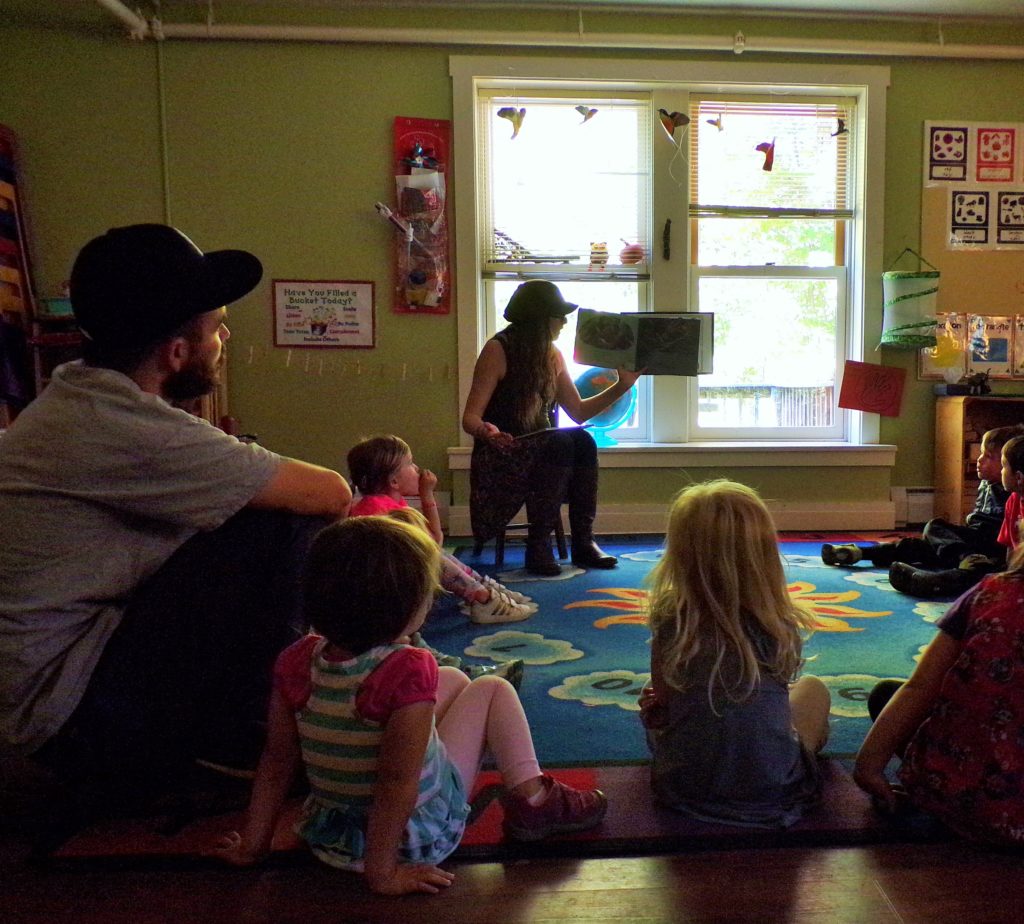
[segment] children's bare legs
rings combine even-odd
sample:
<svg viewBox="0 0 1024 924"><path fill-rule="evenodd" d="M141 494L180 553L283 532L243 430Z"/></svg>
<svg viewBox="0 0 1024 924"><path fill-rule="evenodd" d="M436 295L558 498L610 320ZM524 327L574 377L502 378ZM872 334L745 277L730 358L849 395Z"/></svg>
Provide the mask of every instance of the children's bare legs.
<svg viewBox="0 0 1024 924"><path fill-rule="evenodd" d="M508 794L502 799L505 811L504 824L505 834L519 840L532 841L557 833L589 829L601 822L607 806L607 800L599 790L582 791L573 789L540 772L529 726L517 694L506 681L491 675L468 682L465 677L449 669L441 669L438 698L435 710L438 732L468 789L472 789L486 747L494 756Z"/></svg>
<svg viewBox="0 0 1024 924"><path fill-rule="evenodd" d="M830 694L824 683L818 677L807 675L790 685L789 694L792 723L800 739L807 749L816 754L820 752L827 742L829 735L829 726Z"/></svg>
<svg viewBox="0 0 1024 924"><path fill-rule="evenodd" d="M440 668L438 698L435 709L438 732L452 761L457 768L468 789L472 789L485 750L489 748L494 756L506 787L528 797L539 791L541 775L528 722L515 690L505 680L489 675L471 682L463 673L452 668Z"/></svg>

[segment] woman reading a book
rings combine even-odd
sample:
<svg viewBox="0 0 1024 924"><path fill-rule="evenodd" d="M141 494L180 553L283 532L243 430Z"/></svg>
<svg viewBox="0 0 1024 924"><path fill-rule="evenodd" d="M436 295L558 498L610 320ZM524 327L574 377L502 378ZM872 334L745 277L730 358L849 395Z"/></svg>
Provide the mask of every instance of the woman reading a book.
<svg viewBox="0 0 1024 924"><path fill-rule="evenodd" d="M569 375L564 358L552 343L577 305L566 301L557 287L547 280L530 280L517 287L503 312L510 325L486 342L477 360L462 420L463 429L473 437L470 508L472 531L477 541L485 541L503 530L525 501L529 523L525 568L533 574L552 576L561 572L549 542L563 502L568 499L573 563L584 568L612 568L617 560L597 547L592 532L597 500L598 462L596 445L590 434L581 428L556 429L556 403L579 425L600 413L629 391L642 373L619 368L617 382L594 396L583 399Z"/></svg>

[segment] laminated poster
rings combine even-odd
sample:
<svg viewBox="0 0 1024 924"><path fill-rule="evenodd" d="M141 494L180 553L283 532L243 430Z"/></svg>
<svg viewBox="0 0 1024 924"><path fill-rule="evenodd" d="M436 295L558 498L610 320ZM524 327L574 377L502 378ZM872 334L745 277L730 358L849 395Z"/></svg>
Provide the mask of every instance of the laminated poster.
<svg viewBox="0 0 1024 924"><path fill-rule="evenodd" d="M970 313L967 317L968 336L967 367L968 374L985 373L991 378L998 379L1010 378L1012 371L1012 343L1014 318L1006 316L988 316Z"/></svg>

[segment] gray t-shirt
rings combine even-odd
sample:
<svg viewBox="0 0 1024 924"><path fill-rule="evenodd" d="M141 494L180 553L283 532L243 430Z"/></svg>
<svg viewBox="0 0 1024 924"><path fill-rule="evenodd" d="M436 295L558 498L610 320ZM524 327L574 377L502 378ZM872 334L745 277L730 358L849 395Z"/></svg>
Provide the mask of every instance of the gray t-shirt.
<svg viewBox="0 0 1024 924"><path fill-rule="evenodd" d="M58 730L79 702L104 647L121 618L130 595L196 532L213 530L246 505L274 476L281 457L254 444L245 444L138 387L128 376L76 362L57 367L48 388L24 410L0 440L0 744L30 754Z"/></svg>

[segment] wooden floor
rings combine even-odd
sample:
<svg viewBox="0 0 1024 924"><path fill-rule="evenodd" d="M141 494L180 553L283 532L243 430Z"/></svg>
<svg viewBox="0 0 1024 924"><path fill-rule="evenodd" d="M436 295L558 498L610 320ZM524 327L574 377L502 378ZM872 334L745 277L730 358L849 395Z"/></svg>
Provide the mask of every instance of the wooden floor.
<svg viewBox="0 0 1024 924"><path fill-rule="evenodd" d="M688 922L858 924L909 922L916 924L1010 924L1024 917L1024 856L984 852L963 844L834 849L781 849L579 861L541 860L504 864L447 864L456 874L455 884L442 895L385 899L369 894L360 878L311 863L300 867L241 871L225 869L180 871L44 870L28 864L16 837L0 840L0 921L25 922L265 922L272 924L364 921L394 924L432 924L528 922Z"/></svg>

